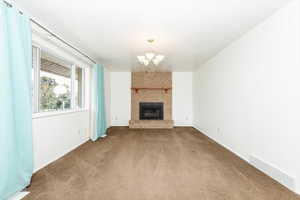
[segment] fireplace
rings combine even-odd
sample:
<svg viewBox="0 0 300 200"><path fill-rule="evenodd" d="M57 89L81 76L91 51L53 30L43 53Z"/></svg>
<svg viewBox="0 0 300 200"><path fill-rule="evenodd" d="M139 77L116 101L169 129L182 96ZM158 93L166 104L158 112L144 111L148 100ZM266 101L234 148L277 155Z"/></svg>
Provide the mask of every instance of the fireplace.
<svg viewBox="0 0 300 200"><path fill-rule="evenodd" d="M173 128L174 123L172 119L172 72L159 72L140 71L136 72L132 72L131 81L131 119L129 122L129 128L146 129L169 129Z"/></svg>
<svg viewBox="0 0 300 200"><path fill-rule="evenodd" d="M142 120L162 120L164 119L163 112L163 103L161 102L140 102L139 107L140 112L139 115L139 119Z"/></svg>

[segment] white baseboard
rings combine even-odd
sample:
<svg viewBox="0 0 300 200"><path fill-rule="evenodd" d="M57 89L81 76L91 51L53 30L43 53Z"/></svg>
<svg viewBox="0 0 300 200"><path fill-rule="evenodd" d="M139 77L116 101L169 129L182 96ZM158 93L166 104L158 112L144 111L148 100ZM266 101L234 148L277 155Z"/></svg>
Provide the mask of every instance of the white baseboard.
<svg viewBox="0 0 300 200"><path fill-rule="evenodd" d="M34 167L33 173L34 173L50 164L51 163L57 160L65 155L75 149L89 140L91 139L89 138L85 138L85 139L80 142L80 143L75 145L66 151L62 152L59 156L57 156L53 159L52 159L40 166Z"/></svg>
<svg viewBox="0 0 300 200"><path fill-rule="evenodd" d="M181 126L185 127L183 126L189 127L193 127L193 124L189 122L185 121L178 121L174 120L174 126Z"/></svg>
<svg viewBox="0 0 300 200"><path fill-rule="evenodd" d="M111 122L111 126L129 126L129 120L116 120L118 121L113 121Z"/></svg>
<svg viewBox="0 0 300 200"><path fill-rule="evenodd" d="M125 127L123 126L127 127L130 125L128 124L114 124L110 126L113 127Z"/></svg>
<svg viewBox="0 0 300 200"><path fill-rule="evenodd" d="M235 151L231 148L224 144L220 142L208 135L207 134L206 132L201 130L201 128L200 128L196 125L194 123L193 127L198 130L198 131L202 133L217 143L225 148L239 157L247 162L249 162L248 158Z"/></svg>
<svg viewBox="0 0 300 200"><path fill-rule="evenodd" d="M129 120L127 121L123 120L119 120L117 121L113 121L110 126L129 126ZM174 121L174 126L188 126L193 127L193 124L191 123L179 121Z"/></svg>
<svg viewBox="0 0 300 200"><path fill-rule="evenodd" d="M213 138L208 135L203 131L198 126L194 124L193 127L217 143L230 151L248 163L253 166L257 169L263 172L272 178L288 188L298 194L300 194L300 191L296 190L295 187L295 179L276 167L271 164L264 161L263 161L255 156L251 155L250 155L249 159L233 150L233 149L224 144L219 142L214 138Z"/></svg>
<svg viewBox="0 0 300 200"><path fill-rule="evenodd" d="M256 168L268 175L282 184L291 190L295 191L295 179L276 167L270 163L266 162L254 155L250 155L249 159L249 163Z"/></svg>
<svg viewBox="0 0 300 200"><path fill-rule="evenodd" d="M20 200L22 199L27 195L31 192L23 191L21 192L19 192L7 199L10 200Z"/></svg>

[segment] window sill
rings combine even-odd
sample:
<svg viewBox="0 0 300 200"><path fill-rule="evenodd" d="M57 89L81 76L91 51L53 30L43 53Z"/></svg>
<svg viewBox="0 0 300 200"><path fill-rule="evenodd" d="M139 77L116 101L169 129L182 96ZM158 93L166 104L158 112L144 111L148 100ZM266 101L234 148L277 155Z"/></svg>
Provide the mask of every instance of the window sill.
<svg viewBox="0 0 300 200"><path fill-rule="evenodd" d="M32 115L32 119L41 118L50 117L54 116L63 115L75 113L82 112L86 112L89 110L87 109L73 109L73 110L57 111L42 112L38 113L33 113Z"/></svg>

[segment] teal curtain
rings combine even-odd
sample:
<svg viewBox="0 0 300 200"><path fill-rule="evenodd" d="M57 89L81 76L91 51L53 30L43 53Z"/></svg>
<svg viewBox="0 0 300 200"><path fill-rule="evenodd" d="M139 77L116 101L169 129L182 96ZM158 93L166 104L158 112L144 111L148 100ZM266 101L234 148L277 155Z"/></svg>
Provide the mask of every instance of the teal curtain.
<svg viewBox="0 0 300 200"><path fill-rule="evenodd" d="M94 95L95 109L96 113L95 120L95 132L93 135L92 140L94 141L101 137L105 137L106 135L106 131L107 127L106 122L105 103L104 86L104 67L98 64L97 63L94 67L94 90L95 88Z"/></svg>
<svg viewBox="0 0 300 200"><path fill-rule="evenodd" d="M32 85L31 83L32 57L31 30L29 18L21 14L15 9L7 6L3 1L0 1L0 199L3 200L17 192L22 190L30 184L31 177L33 169L32 142Z"/></svg>

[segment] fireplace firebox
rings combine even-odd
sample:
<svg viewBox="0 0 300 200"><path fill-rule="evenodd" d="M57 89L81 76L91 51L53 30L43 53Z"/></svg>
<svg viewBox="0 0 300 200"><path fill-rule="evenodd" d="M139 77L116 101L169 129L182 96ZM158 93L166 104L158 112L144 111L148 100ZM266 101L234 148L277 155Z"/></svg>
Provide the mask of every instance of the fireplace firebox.
<svg viewBox="0 0 300 200"><path fill-rule="evenodd" d="M139 116L140 120L162 120L164 119L163 114L163 103L161 102L140 102L139 107Z"/></svg>

